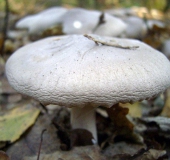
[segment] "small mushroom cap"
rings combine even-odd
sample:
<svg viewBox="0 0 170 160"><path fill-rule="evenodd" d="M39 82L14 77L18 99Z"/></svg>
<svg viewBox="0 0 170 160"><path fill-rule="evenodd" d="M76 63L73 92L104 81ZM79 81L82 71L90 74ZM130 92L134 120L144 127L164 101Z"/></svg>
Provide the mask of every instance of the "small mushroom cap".
<svg viewBox="0 0 170 160"><path fill-rule="evenodd" d="M114 37L123 35L123 34L125 31L127 27L126 23L121 20L121 19L110 15L106 13L104 15L104 21L105 21L104 23L99 25L93 33L96 34L103 36L112 36Z"/></svg>
<svg viewBox="0 0 170 160"><path fill-rule="evenodd" d="M97 25L99 21L99 18L101 14L101 12L93 10L88 10L81 8L75 8L71 9L62 16L63 33L68 34L79 34L92 33L93 30Z"/></svg>
<svg viewBox="0 0 170 160"><path fill-rule="evenodd" d="M140 18L135 16L131 16L124 19L124 20L127 25L125 33L125 36L128 38L137 38L141 39L142 38L146 35L147 31L147 26L143 19Z"/></svg>
<svg viewBox="0 0 170 160"><path fill-rule="evenodd" d="M170 86L170 61L160 52L137 40L122 39L96 36L97 35L90 35L95 39L101 39L107 43L105 44L97 44L93 41L82 35L72 35L59 38L53 37L41 40L25 46L16 51L8 60L6 64L6 73L9 83L19 92L32 97L42 102L42 103L64 105L70 107L75 106L84 106L89 104L95 107L101 105L109 107L119 102L129 102L141 100L149 98L162 92L168 87ZM114 45L106 45L110 42L114 42ZM138 45L138 48L133 47ZM114 47L116 45L120 47Z"/></svg>
<svg viewBox="0 0 170 160"><path fill-rule="evenodd" d="M57 25L61 23L61 19L62 15L66 13L67 11L67 9L62 7L52 7L45 10L33 15L29 15L19 20L16 24L16 28L21 29L28 29L30 35L31 34L39 34L43 31L49 28Z"/></svg>
<svg viewBox="0 0 170 160"><path fill-rule="evenodd" d="M101 14L103 13L95 10L88 10L81 8L74 8L65 13L62 17L63 33L68 34L83 34L92 33L105 36L118 36L122 34L125 30L126 28L126 24L120 19L109 14L105 13L104 14L104 23L99 25L98 24L100 20L100 18Z"/></svg>
<svg viewBox="0 0 170 160"><path fill-rule="evenodd" d="M162 47L162 51L166 56L166 57L170 58L170 39L168 39L164 41Z"/></svg>

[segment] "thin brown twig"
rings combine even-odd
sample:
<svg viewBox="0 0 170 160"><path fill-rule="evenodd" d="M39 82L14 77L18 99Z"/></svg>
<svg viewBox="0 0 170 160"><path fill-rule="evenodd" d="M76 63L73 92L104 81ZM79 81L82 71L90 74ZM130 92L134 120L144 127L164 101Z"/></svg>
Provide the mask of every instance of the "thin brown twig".
<svg viewBox="0 0 170 160"><path fill-rule="evenodd" d="M42 129L40 142L38 153L37 160L39 160L40 156L40 153L43 140L43 135L46 130L45 128L43 131Z"/></svg>

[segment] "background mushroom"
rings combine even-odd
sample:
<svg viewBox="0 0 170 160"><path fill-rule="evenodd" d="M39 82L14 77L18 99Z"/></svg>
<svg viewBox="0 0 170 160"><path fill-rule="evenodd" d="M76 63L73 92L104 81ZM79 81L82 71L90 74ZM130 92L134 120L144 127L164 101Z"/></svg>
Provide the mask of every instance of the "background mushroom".
<svg viewBox="0 0 170 160"><path fill-rule="evenodd" d="M62 15L66 12L67 12L67 9L63 7L52 7L33 15L29 15L19 20L16 24L16 28L21 29L28 29L29 34L40 34L45 30L49 28L59 24L61 23L61 19L60 19Z"/></svg>
<svg viewBox="0 0 170 160"><path fill-rule="evenodd" d="M68 34L79 34L92 33L92 30L97 26L101 12L98 11L88 10L81 8L75 8L71 9L62 16L62 19L63 33Z"/></svg>
<svg viewBox="0 0 170 160"><path fill-rule="evenodd" d="M93 33L101 35L110 36L118 36L123 32L124 32L126 28L126 24L120 19L109 14L105 13L103 15L103 22L102 24L98 24L100 23L100 18L102 14L102 12L95 10L88 10L81 8L74 8L65 13L62 17L63 33L68 34L82 34Z"/></svg>
<svg viewBox="0 0 170 160"><path fill-rule="evenodd" d="M164 41L162 47L162 51L170 60L170 39L168 39Z"/></svg>
<svg viewBox="0 0 170 160"><path fill-rule="evenodd" d="M168 87L170 86L170 64L168 59L160 52L139 41L135 40L112 38L93 35L88 36L78 35L72 35L61 38L53 37L41 40L25 46L16 51L8 60L6 64L6 74L9 82L14 89L21 93L32 97L45 104L56 104L64 106L71 107L71 121L73 129L78 128L86 129L92 132L94 139L97 141L95 118L95 108L101 106L110 107L120 102L134 102L152 97L164 91Z"/></svg>
<svg viewBox="0 0 170 160"><path fill-rule="evenodd" d="M106 36L110 36L117 37L123 35L123 34L125 31L127 27L127 25L120 19L109 14L105 13L103 14L104 16L103 21L105 22L97 26L93 33L99 35Z"/></svg>
<svg viewBox="0 0 170 160"><path fill-rule="evenodd" d="M125 33L125 37L129 38L133 38L140 39L144 37L146 35L147 31L147 27L146 23L143 19L136 16L128 16L130 17L126 17L124 20L127 25Z"/></svg>

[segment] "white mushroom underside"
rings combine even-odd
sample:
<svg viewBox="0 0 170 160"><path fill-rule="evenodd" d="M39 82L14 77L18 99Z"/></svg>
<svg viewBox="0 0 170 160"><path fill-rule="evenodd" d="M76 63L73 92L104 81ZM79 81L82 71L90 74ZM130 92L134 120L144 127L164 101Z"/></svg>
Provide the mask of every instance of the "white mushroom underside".
<svg viewBox="0 0 170 160"><path fill-rule="evenodd" d="M119 102L124 102L137 101L151 97L164 91L170 84L170 63L163 54L140 42L135 40L131 40L114 38L105 38L108 40L114 40L117 44L127 46L140 46L136 49L124 49L111 46L102 45L98 45L91 40L81 35L75 35L71 36L67 36L61 39L54 37L38 41L22 48L15 52L8 60L6 64L6 73L10 84L18 91L22 93L35 98L43 103L50 104L50 103L68 106L83 106L90 104L95 107L101 105L109 107Z"/></svg>

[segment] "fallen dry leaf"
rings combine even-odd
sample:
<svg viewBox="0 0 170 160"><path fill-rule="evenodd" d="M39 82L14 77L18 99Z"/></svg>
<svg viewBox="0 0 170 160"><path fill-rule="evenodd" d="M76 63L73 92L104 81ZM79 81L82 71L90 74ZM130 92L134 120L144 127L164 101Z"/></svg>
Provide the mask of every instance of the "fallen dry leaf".
<svg viewBox="0 0 170 160"><path fill-rule="evenodd" d="M142 120L143 121L147 123L156 123L158 127L159 130L165 132L170 132L170 118L158 116L156 117L143 117Z"/></svg>
<svg viewBox="0 0 170 160"><path fill-rule="evenodd" d="M116 160L167 160L168 158L168 157L165 150L161 150L151 149L148 150L142 149L140 150L136 153L133 155L132 155L128 153L122 153L114 155L111 159Z"/></svg>
<svg viewBox="0 0 170 160"><path fill-rule="evenodd" d="M156 25L154 25L150 30L149 28L147 35L142 41L146 43L156 49L160 49L163 41L165 39L170 36L167 34L169 33L168 28L162 27L160 27Z"/></svg>
<svg viewBox="0 0 170 160"><path fill-rule="evenodd" d="M145 144L141 144L129 143L125 142L121 141L123 142L117 142L108 146L107 148L103 150L103 154L107 157L109 157L111 159L115 160L117 156L117 159L122 160L127 160L127 157L131 157L132 160L132 156L133 156L139 152L143 149L146 149L146 145ZM120 159L121 158L123 159Z"/></svg>
<svg viewBox="0 0 170 160"><path fill-rule="evenodd" d="M98 146L92 145L94 146L77 147L76 147L69 151L57 151L51 154L41 154L40 156L40 160L106 160L106 158L105 158L101 155L100 150ZM22 160L37 160L37 157L35 156L33 157L26 157Z"/></svg>
<svg viewBox="0 0 170 160"><path fill-rule="evenodd" d="M4 34L2 33L0 33L0 52L4 51L2 50L3 48L4 42L5 38L4 40Z"/></svg>
<svg viewBox="0 0 170 160"><path fill-rule="evenodd" d="M8 141L12 143L13 142L17 140L31 125L33 125L37 117L40 112L37 108L33 107L30 103L24 103L26 104L21 104L8 111L3 114L0 115L0 141Z"/></svg>
<svg viewBox="0 0 170 160"><path fill-rule="evenodd" d="M143 154L140 158L142 160L157 160L162 157L166 156L166 160L167 159L166 152L165 150L161 150L151 149L149 150Z"/></svg>
<svg viewBox="0 0 170 160"><path fill-rule="evenodd" d="M131 121L133 120L131 119L130 121L130 115L128 119L127 117L127 113L128 115L129 110L130 109L126 108L121 107L118 103L110 108L108 108L106 109L110 119L112 120L113 124L112 128L113 127L114 128L112 134L108 140L106 140L107 143L107 141L111 142L110 138L113 139L117 138L120 139L127 139L134 142L139 143L143 143L143 139L141 135L134 130L134 125Z"/></svg>
<svg viewBox="0 0 170 160"><path fill-rule="evenodd" d="M46 130L43 135L43 139L40 152L40 157L42 153L45 154L53 153L54 152L60 149L60 141L58 137L57 136L57 130L53 124L52 124L51 120L55 114L55 112L53 115L49 115L45 114L46 115L40 115L37 119L35 124L28 130L26 132L20 139L8 147L7 151L6 151L12 160L23 160L27 155L27 157L34 156L38 156L39 149L41 141L41 134L44 129L46 129Z"/></svg>
<svg viewBox="0 0 170 160"><path fill-rule="evenodd" d="M8 155L3 151L0 151L0 160L10 160Z"/></svg>
<svg viewBox="0 0 170 160"><path fill-rule="evenodd" d="M116 130L126 130L128 133L129 131L132 132L133 130L134 125L130 122L126 116L128 114L129 110L128 108L124 108L122 107L118 104L115 105L110 108L107 108L107 112L110 118L113 122L115 127L116 127Z"/></svg>

